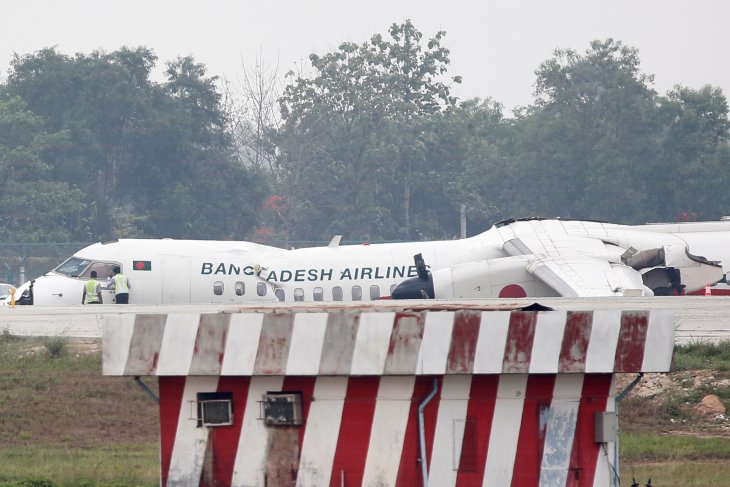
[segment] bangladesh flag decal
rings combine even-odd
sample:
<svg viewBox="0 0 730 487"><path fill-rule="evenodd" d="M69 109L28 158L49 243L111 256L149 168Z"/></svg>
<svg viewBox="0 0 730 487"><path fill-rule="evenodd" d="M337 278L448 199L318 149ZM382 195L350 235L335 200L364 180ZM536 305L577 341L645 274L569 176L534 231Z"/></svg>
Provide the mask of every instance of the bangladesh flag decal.
<svg viewBox="0 0 730 487"><path fill-rule="evenodd" d="M151 271L151 261L135 260L133 262L133 270L140 271Z"/></svg>

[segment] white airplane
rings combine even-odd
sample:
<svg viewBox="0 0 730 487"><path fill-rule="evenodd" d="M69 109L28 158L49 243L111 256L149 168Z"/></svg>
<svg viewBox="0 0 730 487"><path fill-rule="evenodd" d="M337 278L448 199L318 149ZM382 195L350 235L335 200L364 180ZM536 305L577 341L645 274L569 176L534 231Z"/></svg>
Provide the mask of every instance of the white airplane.
<svg viewBox="0 0 730 487"><path fill-rule="evenodd" d="M482 234L461 240L353 245L340 246L338 236L326 247L287 250L248 242L131 239L97 243L83 249L50 272L21 286L15 293L17 304L80 305L83 287L94 269L102 282L117 264L130 279L130 304L195 303L234 303L270 301L369 301L387 298L451 298L634 296L682 294L697 291L726 279L725 273L730 272L730 221L630 226L588 221L531 219L503 221ZM112 290L103 290L104 304L113 302Z"/></svg>

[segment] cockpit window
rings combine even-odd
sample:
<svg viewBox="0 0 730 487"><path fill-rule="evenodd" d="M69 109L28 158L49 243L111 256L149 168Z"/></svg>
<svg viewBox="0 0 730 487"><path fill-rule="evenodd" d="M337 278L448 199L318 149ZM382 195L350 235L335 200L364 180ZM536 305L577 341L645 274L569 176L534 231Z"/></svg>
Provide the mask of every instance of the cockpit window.
<svg viewBox="0 0 730 487"><path fill-rule="evenodd" d="M80 277L81 275L87 268L91 263L91 261L75 257L72 257L60 265L55 269L55 272L66 275L72 277Z"/></svg>
<svg viewBox="0 0 730 487"><path fill-rule="evenodd" d="M98 280L103 281L108 279L112 275L112 271L115 266L120 266L120 264L115 262L106 262L92 261L76 257L72 257L55 269L55 272L66 275L70 277L89 279L92 271L96 271Z"/></svg>
<svg viewBox="0 0 730 487"><path fill-rule="evenodd" d="M113 270L114 266L118 266L118 263L110 262L95 262L90 263L92 264L84 270L80 277L88 279L92 276L90 276L91 271L97 271L97 279L100 281L104 281L111 278L113 275Z"/></svg>

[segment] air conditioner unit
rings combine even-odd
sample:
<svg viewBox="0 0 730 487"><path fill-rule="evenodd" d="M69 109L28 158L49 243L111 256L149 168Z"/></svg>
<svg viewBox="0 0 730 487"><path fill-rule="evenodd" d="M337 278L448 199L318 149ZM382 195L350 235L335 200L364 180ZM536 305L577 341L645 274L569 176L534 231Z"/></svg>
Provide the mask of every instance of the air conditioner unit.
<svg viewBox="0 0 730 487"><path fill-rule="evenodd" d="M201 410L201 420L202 426L218 426L233 425L232 403L231 400L223 399L221 400L208 400L200 402Z"/></svg>
<svg viewBox="0 0 730 487"><path fill-rule="evenodd" d="M294 426L302 424L302 404L301 393L297 392L267 392L264 396L262 403L264 423L268 426Z"/></svg>
<svg viewBox="0 0 730 487"><path fill-rule="evenodd" d="M197 397L195 403L197 411L197 425L199 427L205 426L210 427L233 425L233 408L232 393L228 392L214 392L210 393L197 393Z"/></svg>

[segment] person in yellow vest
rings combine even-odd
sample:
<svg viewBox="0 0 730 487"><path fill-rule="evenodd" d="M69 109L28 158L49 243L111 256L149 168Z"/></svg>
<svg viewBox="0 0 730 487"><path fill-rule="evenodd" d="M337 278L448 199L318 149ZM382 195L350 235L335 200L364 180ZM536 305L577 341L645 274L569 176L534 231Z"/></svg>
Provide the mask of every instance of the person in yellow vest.
<svg viewBox="0 0 730 487"><path fill-rule="evenodd" d="M85 283L82 296L82 304L103 304L103 300L101 290L101 285L97 279L97 271L91 271L91 278Z"/></svg>
<svg viewBox="0 0 730 487"><path fill-rule="evenodd" d="M128 304L129 300L129 290L131 287L128 278L121 273L121 269L118 265L113 268L113 275L109 282L108 288L115 291L115 300L116 304Z"/></svg>

